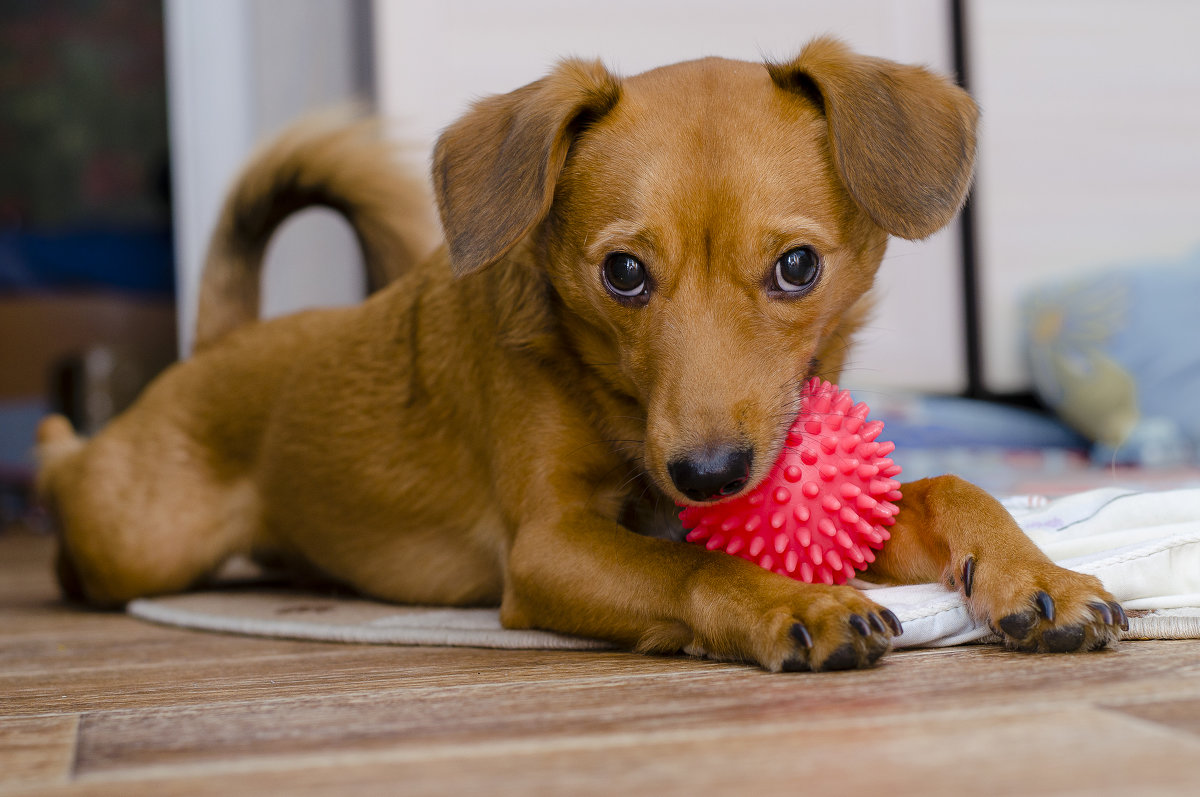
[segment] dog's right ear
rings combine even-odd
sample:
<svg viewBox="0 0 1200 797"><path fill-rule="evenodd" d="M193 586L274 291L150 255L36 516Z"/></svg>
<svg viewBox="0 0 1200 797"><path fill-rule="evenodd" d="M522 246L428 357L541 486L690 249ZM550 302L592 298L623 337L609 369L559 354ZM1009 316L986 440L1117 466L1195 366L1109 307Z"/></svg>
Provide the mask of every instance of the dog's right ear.
<svg viewBox="0 0 1200 797"><path fill-rule="evenodd" d="M922 68L855 54L835 39L816 38L791 62L766 64L771 77L780 88L806 97L823 111L828 121L832 155L849 193L883 230L907 239L925 238L948 224L965 200L973 170L978 109L967 93L943 78Z"/></svg>
<svg viewBox="0 0 1200 797"><path fill-rule="evenodd" d="M436 145L433 158L433 183L454 273L461 277L496 263L548 214L560 172L576 133L612 108L620 98L620 82L597 61L565 60L549 76L507 94L488 97L476 103L468 113L443 132Z"/></svg>

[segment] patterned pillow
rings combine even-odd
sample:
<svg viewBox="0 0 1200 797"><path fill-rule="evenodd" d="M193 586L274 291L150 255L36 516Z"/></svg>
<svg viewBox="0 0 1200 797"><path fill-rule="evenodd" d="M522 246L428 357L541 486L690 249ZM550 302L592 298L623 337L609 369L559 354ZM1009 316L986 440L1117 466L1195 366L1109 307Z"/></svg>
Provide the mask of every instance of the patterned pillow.
<svg viewBox="0 0 1200 797"><path fill-rule="evenodd" d="M1099 461L1127 464L1164 465L1198 460L1200 452L1200 251L1176 262L1110 270L1044 286L1031 293L1023 303L1024 324L1035 391L1069 424L1095 442L1094 457Z"/></svg>

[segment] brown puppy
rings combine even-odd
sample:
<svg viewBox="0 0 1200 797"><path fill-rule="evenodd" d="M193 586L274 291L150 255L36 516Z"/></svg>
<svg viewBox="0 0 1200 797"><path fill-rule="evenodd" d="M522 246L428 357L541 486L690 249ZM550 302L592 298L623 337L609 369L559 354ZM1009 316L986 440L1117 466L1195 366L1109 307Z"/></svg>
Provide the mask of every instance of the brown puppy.
<svg viewBox="0 0 1200 797"><path fill-rule="evenodd" d="M503 623L609 639L640 651L678 651L755 662L770 670L861 668L879 659L900 627L894 616L853 588L798 583L731 556L683 543L668 522L675 501L709 501L754 485L775 461L808 376L836 378L890 234L920 238L946 225L962 202L972 169L976 108L963 91L922 69L854 55L835 41L817 40L792 62L764 65L713 59L684 63L619 81L598 64L568 60L543 80L479 103L438 140L432 174L448 246L425 263L412 262L411 197L379 151L337 135L285 142L253 163L230 197L206 272L198 354L159 378L134 408L86 444L58 417L43 423L42 489L63 525L62 576L66 589L102 606L194 586L233 552L284 557L380 599L431 604L500 604ZM890 582L943 581L1019 649L1091 650L1115 639L1123 614L1097 580L1052 565L986 493L950 476L906 485L899 523L867 577ZM393 258L409 272L357 308L315 311L255 324L255 274L266 237L287 212L317 200L342 208L357 227L371 259Z"/></svg>

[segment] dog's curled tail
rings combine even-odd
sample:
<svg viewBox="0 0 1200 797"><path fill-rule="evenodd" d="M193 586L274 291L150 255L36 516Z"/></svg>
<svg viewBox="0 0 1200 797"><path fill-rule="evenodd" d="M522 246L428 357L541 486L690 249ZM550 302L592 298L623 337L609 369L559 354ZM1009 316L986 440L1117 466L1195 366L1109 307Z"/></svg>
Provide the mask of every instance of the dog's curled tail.
<svg viewBox="0 0 1200 797"><path fill-rule="evenodd" d="M275 229L290 215L309 206L327 206L343 214L354 230L364 253L368 291L376 290L406 271L433 248L432 231L437 229L426 184L399 165L394 145L383 138L380 121L345 122L323 117L310 119L293 126L254 155L237 179L226 199L210 244L201 280L195 346L200 349L259 316L260 279L264 253Z"/></svg>

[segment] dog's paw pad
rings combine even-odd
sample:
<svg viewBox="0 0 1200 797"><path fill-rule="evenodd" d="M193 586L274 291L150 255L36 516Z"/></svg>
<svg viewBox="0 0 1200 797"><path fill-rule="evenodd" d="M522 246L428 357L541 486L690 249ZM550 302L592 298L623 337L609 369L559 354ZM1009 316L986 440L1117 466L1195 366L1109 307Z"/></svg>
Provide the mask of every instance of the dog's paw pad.
<svg viewBox="0 0 1200 797"><path fill-rule="evenodd" d="M854 669L864 665L854 644L846 643L837 648L815 667L819 671L832 671Z"/></svg>
<svg viewBox="0 0 1200 797"><path fill-rule="evenodd" d="M1029 635L1038 621L1037 617L1033 611L1027 611L1019 613L1011 614L1000 619L996 624L1002 633L1014 639L1022 639Z"/></svg>
<svg viewBox="0 0 1200 797"><path fill-rule="evenodd" d="M812 669L806 658L799 656L794 656L784 660L781 668L783 672L810 672Z"/></svg>
<svg viewBox="0 0 1200 797"><path fill-rule="evenodd" d="M1048 652L1059 653L1072 652L1080 649L1084 644L1086 637L1086 633L1082 625L1073 625L1069 626L1050 628L1042 634L1042 642Z"/></svg>

